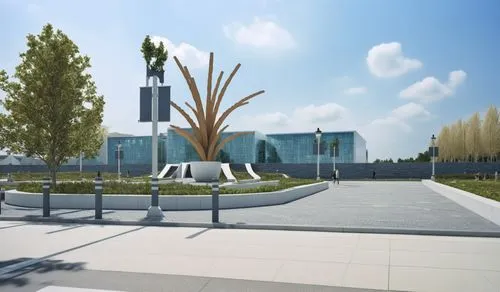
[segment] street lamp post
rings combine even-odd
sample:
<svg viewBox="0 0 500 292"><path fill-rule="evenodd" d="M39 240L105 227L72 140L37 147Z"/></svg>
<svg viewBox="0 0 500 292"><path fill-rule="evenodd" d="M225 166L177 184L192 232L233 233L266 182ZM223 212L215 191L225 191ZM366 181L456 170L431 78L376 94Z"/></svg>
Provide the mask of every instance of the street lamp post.
<svg viewBox="0 0 500 292"><path fill-rule="evenodd" d="M337 137L333 143L333 172L335 171L336 167L336 150L339 145L339 141Z"/></svg>
<svg viewBox="0 0 500 292"><path fill-rule="evenodd" d="M121 181L121 146L122 146L120 141L119 140L117 147L117 154L118 172L118 181Z"/></svg>
<svg viewBox="0 0 500 292"><path fill-rule="evenodd" d="M322 132L321 131L318 127L315 133L317 140L317 178L315 179L320 180L320 170L319 166L320 158L320 141Z"/></svg>
<svg viewBox="0 0 500 292"><path fill-rule="evenodd" d="M79 161L79 165L80 177L82 180L83 176L83 171L82 164L83 156L83 152L80 152Z"/></svg>
<svg viewBox="0 0 500 292"><path fill-rule="evenodd" d="M431 138L432 152L432 171L431 180L435 180L435 147L435 140L436 138L434 134L433 134Z"/></svg>

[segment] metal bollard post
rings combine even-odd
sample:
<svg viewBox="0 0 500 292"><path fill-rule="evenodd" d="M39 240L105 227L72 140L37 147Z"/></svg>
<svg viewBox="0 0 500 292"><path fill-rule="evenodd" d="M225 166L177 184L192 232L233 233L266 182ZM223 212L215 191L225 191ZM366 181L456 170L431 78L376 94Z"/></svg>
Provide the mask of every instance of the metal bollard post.
<svg viewBox="0 0 500 292"><path fill-rule="evenodd" d="M218 183L214 183L213 185L212 183L212 223L219 223L219 187Z"/></svg>
<svg viewBox="0 0 500 292"><path fill-rule="evenodd" d="M50 217L50 189L51 183L49 178L44 178L43 183L43 217Z"/></svg>
<svg viewBox="0 0 500 292"><path fill-rule="evenodd" d="M103 182L101 177L96 177L95 180L95 219L102 219L102 200L103 186Z"/></svg>
<svg viewBox="0 0 500 292"><path fill-rule="evenodd" d="M152 193L151 202L151 206L156 207L160 206L159 205L159 187L158 178L152 178L151 181L151 189Z"/></svg>
<svg viewBox="0 0 500 292"><path fill-rule="evenodd" d="M0 213L1 215L2 203L2 202L4 198L5 194L5 190L3 186L0 189Z"/></svg>

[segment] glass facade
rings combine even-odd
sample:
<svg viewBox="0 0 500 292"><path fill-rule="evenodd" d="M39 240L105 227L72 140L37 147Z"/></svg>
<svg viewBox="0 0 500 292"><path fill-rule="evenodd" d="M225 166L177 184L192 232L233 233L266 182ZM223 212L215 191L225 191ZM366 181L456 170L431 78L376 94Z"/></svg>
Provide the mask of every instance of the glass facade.
<svg viewBox="0 0 500 292"><path fill-rule="evenodd" d="M253 131L248 134L240 136L226 144L218 154L216 160L226 163L316 163L317 155L317 144L314 132L304 133L271 134L265 135L259 132ZM116 150L120 142L123 155L121 163L125 165L130 164L151 164L152 160L152 140L151 136L122 136L120 137L108 137L103 145L98 157L82 161L84 165L95 164L102 164L117 165ZM333 159L333 152L329 145L338 138L339 144L337 151L336 163L365 163L367 158L366 141L355 131L347 132L322 132L320 147L320 163L331 163ZM188 141L171 129L166 134L159 134L158 151L158 159L159 167L167 163L179 163L199 160L198 154ZM78 157L70 160L67 164L79 164ZM237 132L226 132L221 135L223 139Z"/></svg>
<svg viewBox="0 0 500 292"><path fill-rule="evenodd" d="M317 142L314 132L309 133L267 134L266 162L271 163L317 163ZM344 163L355 162L354 151L354 137L356 132L323 132L320 141L320 163L330 163L333 159L333 153L329 145L337 139L339 140L338 155L335 162Z"/></svg>
<svg viewBox="0 0 500 292"><path fill-rule="evenodd" d="M152 136L130 136L128 137L108 137L108 147L107 152L108 164L114 165L117 164L117 154L118 144L121 143L122 156L121 164L152 164ZM160 134L158 141L158 162L160 165L166 163L166 153L165 149L166 145L166 136Z"/></svg>
<svg viewBox="0 0 500 292"><path fill-rule="evenodd" d="M301 133L271 134L267 135L257 132L251 132L251 134L241 136L226 144L217 157L218 161L230 163L316 163L317 159L317 147L315 133ZM328 163L332 162L333 156L333 152L329 145L338 138L339 145L337 152L336 162L341 163L365 162L366 158L366 142L358 133L354 131L348 132L328 132L322 133L320 145L320 163ZM194 161L199 160L197 153L188 141L170 129L167 136L167 159L168 163L176 163ZM222 134L222 139L234 133L235 132L228 132Z"/></svg>
<svg viewBox="0 0 500 292"><path fill-rule="evenodd" d="M225 144L223 148L219 153L216 160L226 163L254 163L265 162L265 141L266 137L262 134L258 132L250 132L249 134L243 135ZM167 163L179 163L199 160L199 157L194 148L186 139L179 135L174 131L169 129L167 136ZM223 139L235 133L233 132L223 132L221 139ZM190 131L188 128L184 130Z"/></svg>

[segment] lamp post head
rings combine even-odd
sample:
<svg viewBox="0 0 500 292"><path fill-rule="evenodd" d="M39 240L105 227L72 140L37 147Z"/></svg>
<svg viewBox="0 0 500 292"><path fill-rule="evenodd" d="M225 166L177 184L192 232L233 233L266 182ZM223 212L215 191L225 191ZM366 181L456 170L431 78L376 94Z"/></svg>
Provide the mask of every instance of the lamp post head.
<svg viewBox="0 0 500 292"><path fill-rule="evenodd" d="M436 139L435 135L433 134L431 138L433 141Z"/></svg>
<svg viewBox="0 0 500 292"><path fill-rule="evenodd" d="M318 127L315 133L317 139L319 139L321 137L322 133L320 129Z"/></svg>

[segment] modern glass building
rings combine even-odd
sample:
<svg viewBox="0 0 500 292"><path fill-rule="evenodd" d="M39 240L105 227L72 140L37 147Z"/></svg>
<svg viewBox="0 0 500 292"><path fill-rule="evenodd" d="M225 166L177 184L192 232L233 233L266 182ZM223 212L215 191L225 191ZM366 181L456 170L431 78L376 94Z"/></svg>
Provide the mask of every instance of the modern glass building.
<svg viewBox="0 0 500 292"><path fill-rule="evenodd" d="M152 164L152 136L129 136L127 137L107 137L107 144L108 147L107 152L108 164L115 165L119 162L117 158L118 144L121 144L122 156L120 163L124 165L131 164ZM158 144L158 162L162 164L166 163L166 135L159 135Z"/></svg>
<svg viewBox="0 0 500 292"><path fill-rule="evenodd" d="M317 163L317 141L314 133L287 133L285 134L268 134L266 144L266 162L271 163ZM362 163L366 162L366 141L355 131L349 131L347 132L323 132L320 139L320 163L328 163L332 162L333 156L333 150L330 145L338 139L339 145L336 150L337 153L336 162L343 163Z"/></svg>
<svg viewBox="0 0 500 292"><path fill-rule="evenodd" d="M240 136L226 144L217 156L217 160L227 163L317 163L317 144L314 132L306 133L282 133L265 135L255 130L245 135ZM118 145L120 142L123 155L121 165L152 164L152 136L136 136L122 135L107 137L98 157L82 161L84 165L97 164L117 165L117 157ZM321 137L320 150L320 163L332 163L333 152L329 145L338 139L339 145L337 151L336 163L367 163L366 141L355 131L348 131L344 132L323 132ZM169 128L168 133L159 135L158 148L158 162L160 166L169 163L179 163L199 160L198 154L187 140ZM67 164L79 164L79 158L74 158ZM226 132L222 134L223 139L237 132Z"/></svg>
<svg viewBox="0 0 500 292"><path fill-rule="evenodd" d="M250 162L255 163L265 163L265 143L266 137L261 133L255 131L246 135L242 135L231 141L225 144L218 156L218 160L227 163L246 163ZM199 160L199 157L194 148L185 138L179 135L174 131L169 128L167 135L167 143L166 147L167 151L167 159L168 163L178 163ZM224 132L221 138L223 139L235 133L233 132ZM190 131L188 128L184 130Z"/></svg>
<svg viewBox="0 0 500 292"><path fill-rule="evenodd" d="M308 133L264 134L257 132L251 132L250 134L241 136L226 144L218 156L219 161L231 163L316 163L317 159L317 144L314 132ZM338 154L336 161L340 163L362 163L366 162L366 141L355 131L350 131L346 132L326 132L322 134L320 145L320 163L330 163L333 158L333 152L329 145L337 139L339 143ZM167 163L176 163L194 161L199 160L197 153L187 140L170 129L167 135ZM222 134L222 139L234 133L236 132L228 132Z"/></svg>

